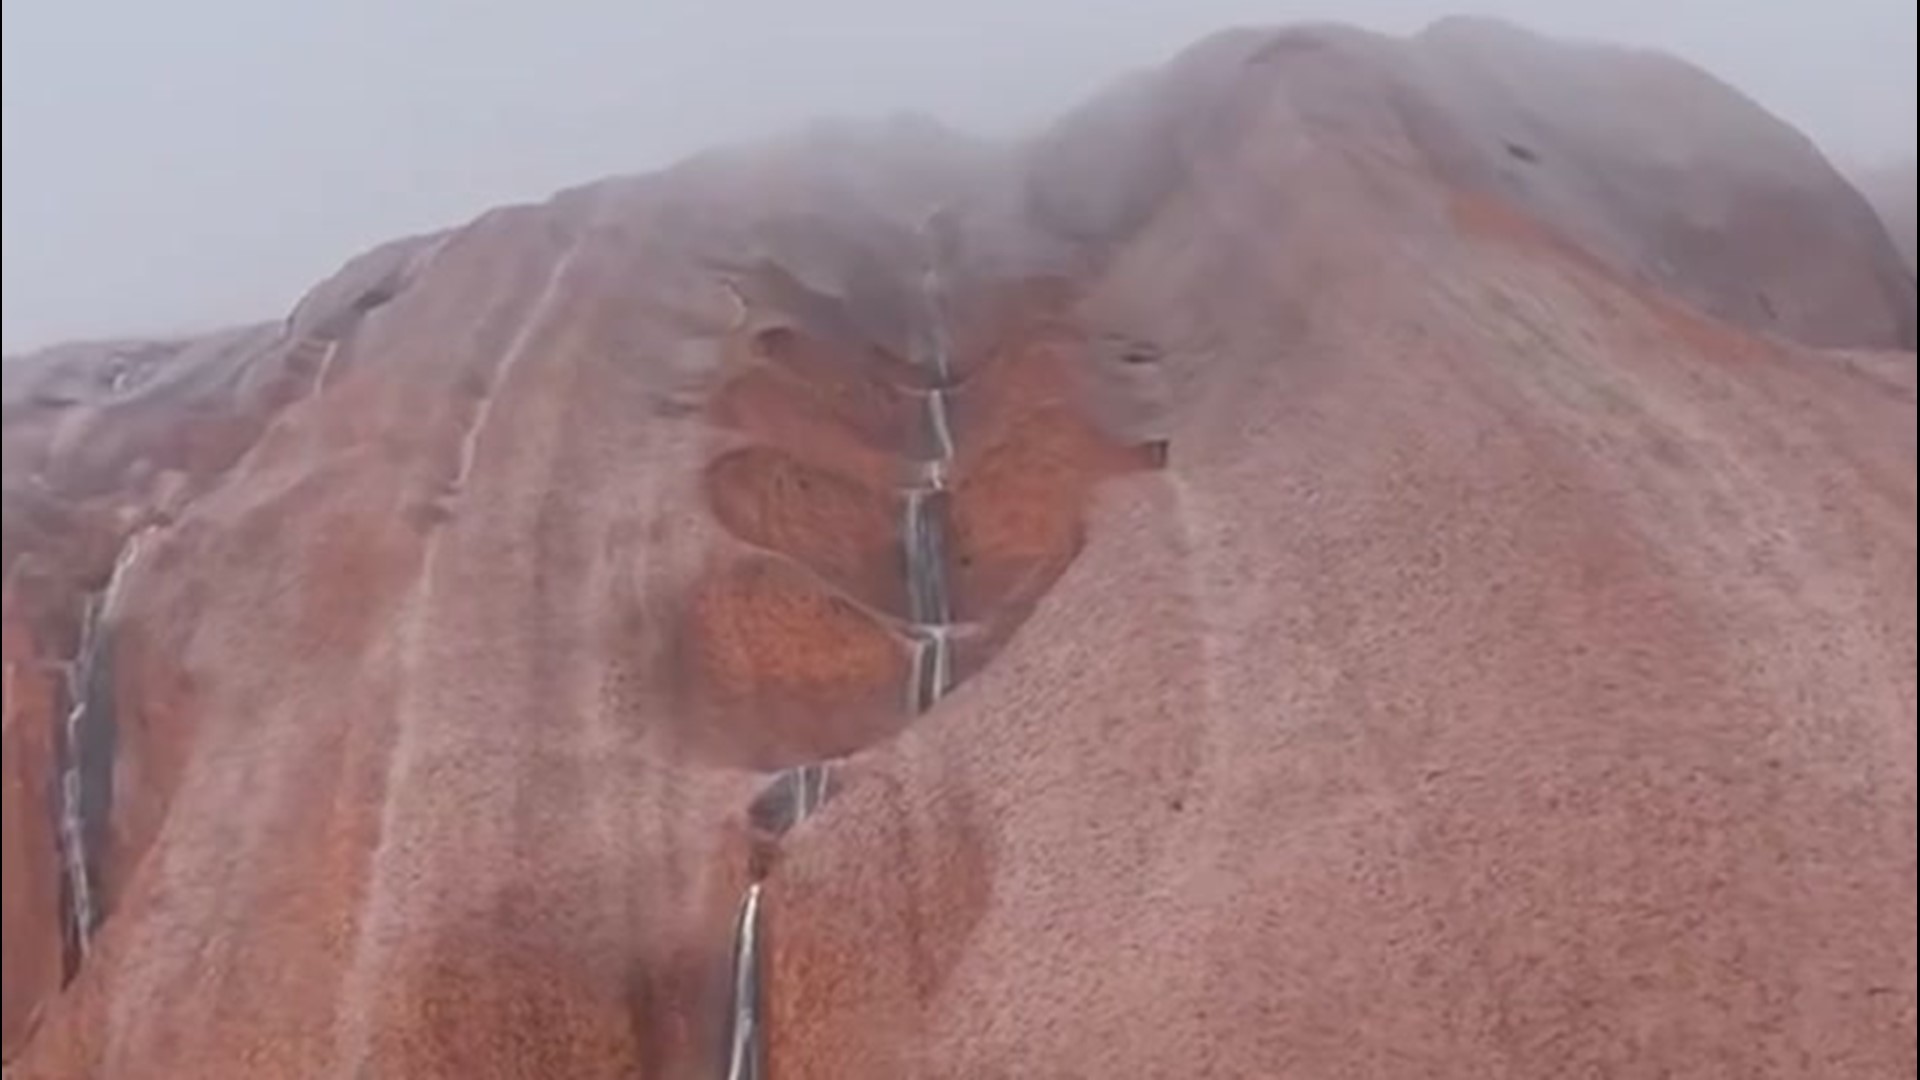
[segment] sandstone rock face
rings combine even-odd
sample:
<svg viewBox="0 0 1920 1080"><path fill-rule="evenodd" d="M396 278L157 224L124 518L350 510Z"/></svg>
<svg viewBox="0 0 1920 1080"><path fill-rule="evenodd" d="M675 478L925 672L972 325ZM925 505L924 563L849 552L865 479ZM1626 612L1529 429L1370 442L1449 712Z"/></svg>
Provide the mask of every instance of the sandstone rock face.
<svg viewBox="0 0 1920 1080"><path fill-rule="evenodd" d="M584 188L367 254L312 292L286 321L191 341L74 346L8 361L5 398L5 1048L11 1075L39 1077L693 1077L750 1061L772 1077L1911 1075L1915 1067L1915 376L1911 281L1865 202L1796 134L1678 62L1456 21L1403 41L1325 27L1213 37L1017 146L980 146L916 121L833 129ZM755 949L736 946L750 882Z"/></svg>

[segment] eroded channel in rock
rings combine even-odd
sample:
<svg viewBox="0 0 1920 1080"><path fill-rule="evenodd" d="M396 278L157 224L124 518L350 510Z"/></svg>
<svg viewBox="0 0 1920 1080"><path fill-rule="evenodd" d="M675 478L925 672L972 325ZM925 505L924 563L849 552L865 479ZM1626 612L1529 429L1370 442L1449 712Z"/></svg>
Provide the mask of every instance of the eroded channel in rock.
<svg viewBox="0 0 1920 1080"><path fill-rule="evenodd" d="M112 809L112 784L115 735L112 636L123 588L139 556L146 532L135 532L124 541L103 588L84 597L76 653L65 666L65 711L58 745L60 774L57 838L63 873L64 925L67 977L71 979L91 949L92 939L104 915L99 899L105 834Z"/></svg>
<svg viewBox="0 0 1920 1080"><path fill-rule="evenodd" d="M785 760L746 811L753 838L749 885L738 910L727 1077L764 1076L759 882L772 870L782 837L818 811L835 790L837 761L890 735L937 706L954 686L987 662L1079 552L1083 515L1097 481L1165 458L1115 441L1078 408L1070 366L1088 357L1015 320L979 355L954 356L945 279L936 262L921 273L910 358L893 361L877 343L814 337L805 324L776 326L751 338L759 365L738 375L714 395L714 420L753 441L716 459L706 477L715 519L756 553L748 561L715 569L701 586L692 627L696 710L734 763L765 769L771 755ZM884 635L902 655L896 692L877 695L869 649ZM795 569L777 573L796 592L779 603L751 590L767 559L789 561Z"/></svg>

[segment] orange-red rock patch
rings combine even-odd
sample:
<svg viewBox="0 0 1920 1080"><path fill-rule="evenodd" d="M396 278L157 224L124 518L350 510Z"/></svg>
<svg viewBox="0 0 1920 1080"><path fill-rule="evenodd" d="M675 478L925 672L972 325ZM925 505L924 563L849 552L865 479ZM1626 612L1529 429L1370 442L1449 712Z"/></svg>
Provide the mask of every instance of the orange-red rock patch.
<svg viewBox="0 0 1920 1080"><path fill-rule="evenodd" d="M706 488L715 517L732 533L747 542L789 556L867 604L895 614L905 614L905 591L898 534L899 502L893 496L801 462L781 451L758 445L731 452L714 460L707 469Z"/></svg>
<svg viewBox="0 0 1920 1080"><path fill-rule="evenodd" d="M774 557L751 557L711 568L696 586L686 616L684 669L690 707L685 737L703 755L766 770L852 752L896 730L906 720L902 704L908 672L908 649L898 637L847 598L832 593L794 564Z"/></svg>

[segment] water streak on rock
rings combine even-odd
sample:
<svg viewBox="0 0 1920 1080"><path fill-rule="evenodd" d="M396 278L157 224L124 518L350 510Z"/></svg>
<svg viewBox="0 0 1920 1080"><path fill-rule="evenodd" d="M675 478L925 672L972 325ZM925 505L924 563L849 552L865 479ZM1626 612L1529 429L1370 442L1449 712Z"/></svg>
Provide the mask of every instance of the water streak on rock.
<svg viewBox="0 0 1920 1080"><path fill-rule="evenodd" d="M794 771L794 784L792 825L797 825L807 819L825 801L831 763L823 761L798 766Z"/></svg>
<svg viewBox="0 0 1920 1080"><path fill-rule="evenodd" d="M726 1080L765 1080L763 1040L760 1035L759 934L758 922L761 885L756 881L748 886L743 898L737 923L732 975L732 995L733 1003Z"/></svg>
<svg viewBox="0 0 1920 1080"><path fill-rule="evenodd" d="M62 763L58 832L61 859L66 886L68 944L75 964L86 957L102 915L97 904L97 871L92 842L104 827L112 777L113 709L110 665L107 656L112 628L129 574L136 562L147 530L142 529L127 537L104 587L84 599L80 633L75 655L65 666L66 711L59 744Z"/></svg>
<svg viewBox="0 0 1920 1080"><path fill-rule="evenodd" d="M93 898L93 880L88 848L85 806L84 736L89 710L89 693L95 657L101 599L97 593L86 598L77 653L65 666L67 707L60 746L63 762L60 792L59 840L66 885L68 943L77 959L83 959L89 951L92 931L96 924L96 910Z"/></svg>
<svg viewBox="0 0 1920 1080"><path fill-rule="evenodd" d="M902 529L911 621L922 626L942 626L952 621L944 567L945 527L945 499L941 492L930 488L914 488L907 492Z"/></svg>
<svg viewBox="0 0 1920 1080"><path fill-rule="evenodd" d="M950 658L950 627L943 625L930 625L917 628L921 635L915 639L908 698L909 710L916 715L926 712L939 702L951 685Z"/></svg>
<svg viewBox="0 0 1920 1080"><path fill-rule="evenodd" d="M927 319L922 362L930 369L931 385L924 395L926 459L921 460L920 483L905 489L901 533L913 645L906 709L915 717L928 711L941 699L951 683L950 638L952 615L945 564L947 485L956 450L949 415L948 389L952 382L950 343L944 316L943 289L936 258L920 278ZM737 922L732 974L732 1003L726 1077L730 1080L763 1080L765 1066L759 1007L761 997L758 917L763 866L756 858ZM747 810L751 825L774 841L815 813L829 796L830 761L818 761L783 770ZM728 285L743 315L746 305Z"/></svg>
<svg viewBox="0 0 1920 1080"><path fill-rule="evenodd" d="M926 394L927 425L933 449L929 483L935 487L941 487L946 467L954 457L955 447L951 430L947 391L943 388L934 388Z"/></svg>

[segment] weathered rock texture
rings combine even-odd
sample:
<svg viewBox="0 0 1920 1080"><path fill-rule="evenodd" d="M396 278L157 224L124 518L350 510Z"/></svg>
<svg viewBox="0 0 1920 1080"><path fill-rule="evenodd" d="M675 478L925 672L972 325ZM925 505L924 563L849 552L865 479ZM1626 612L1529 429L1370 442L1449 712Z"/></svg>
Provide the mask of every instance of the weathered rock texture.
<svg viewBox="0 0 1920 1080"><path fill-rule="evenodd" d="M764 871L766 1056L774 1077L1900 1076L1915 1071L1915 373L1912 282L1867 203L1799 136L1706 75L1672 60L1454 21L1405 41L1322 27L1211 38L1015 147L977 146L917 121L834 129L585 188L370 253L315 290L285 322L186 342L75 346L8 361L5 398L5 1053L18 1077L697 1077L720 1070L735 908L751 871ZM902 491L925 478L929 340L950 342L952 474L943 478L958 686L924 716L904 707L914 654L901 552ZM771 770L844 755L827 805L761 852ZM63 829L65 763L84 762L80 827ZM98 926L75 925L75 835ZM96 734L69 747L72 697Z"/></svg>

